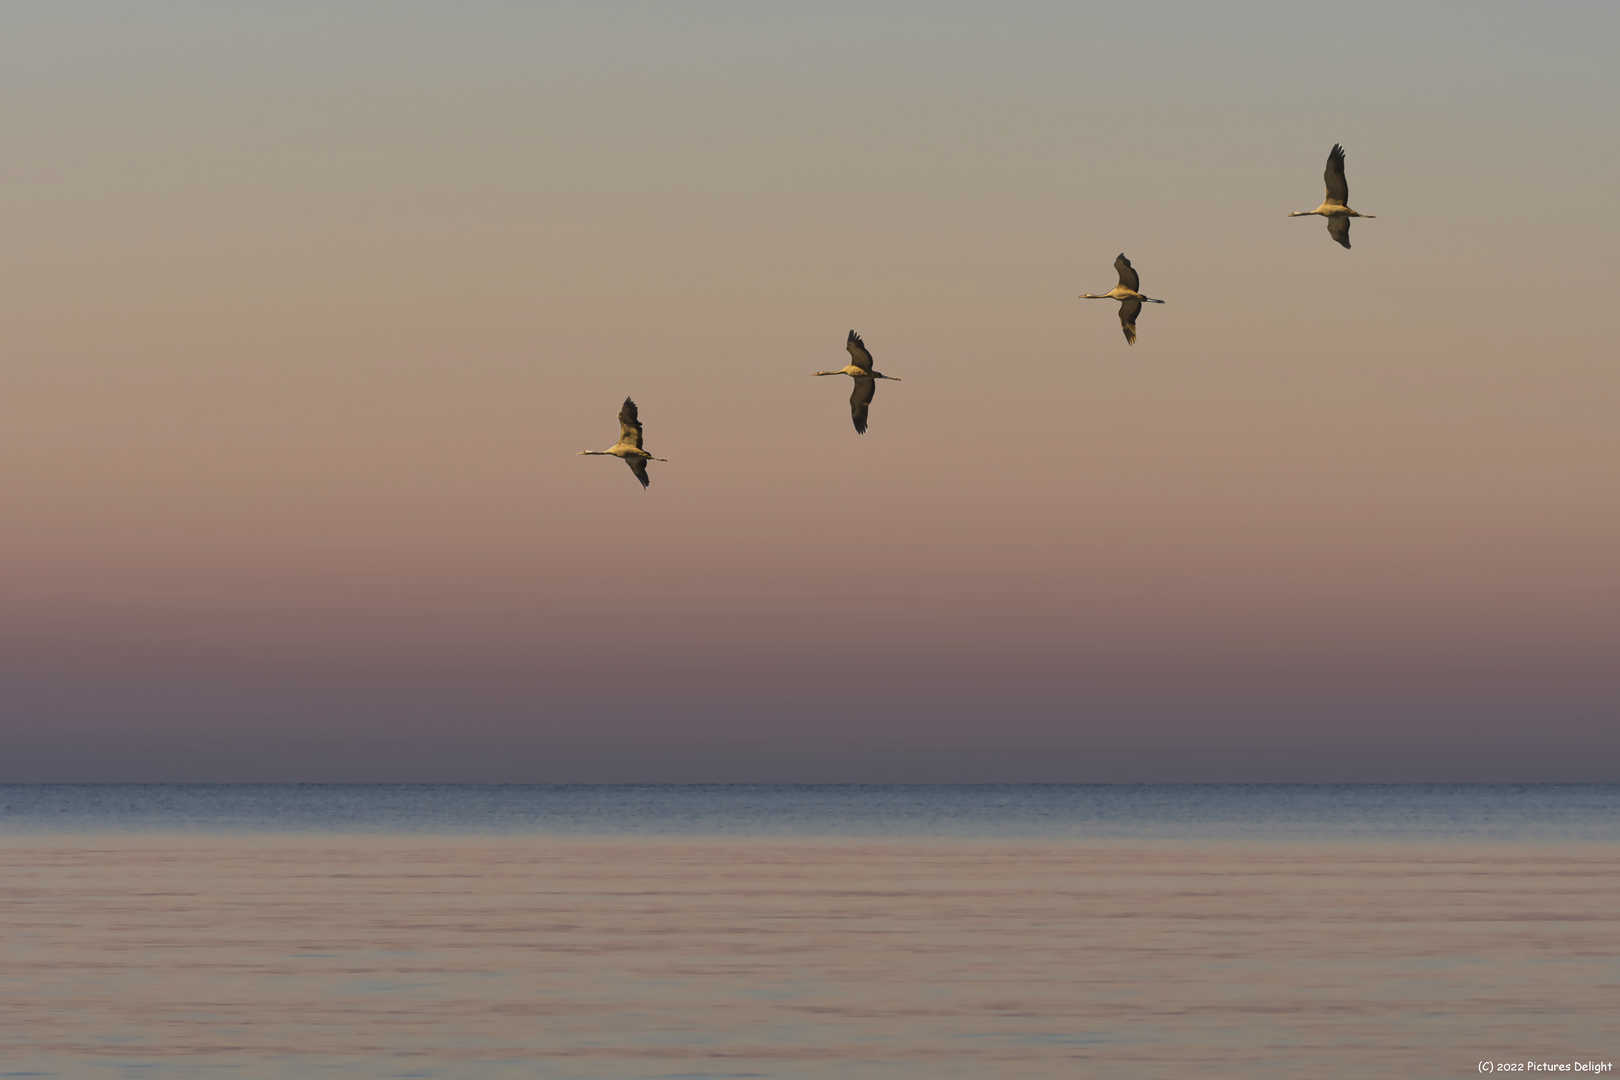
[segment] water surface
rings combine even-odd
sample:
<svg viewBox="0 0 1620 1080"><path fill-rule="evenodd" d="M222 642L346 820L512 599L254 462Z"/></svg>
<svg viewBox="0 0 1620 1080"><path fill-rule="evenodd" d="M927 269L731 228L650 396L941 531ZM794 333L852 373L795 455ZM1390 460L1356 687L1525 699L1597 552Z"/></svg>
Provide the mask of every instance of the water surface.
<svg viewBox="0 0 1620 1080"><path fill-rule="evenodd" d="M1614 840L1615 788L835 788L12 787L0 791L1 1075L70 1078L422 1077L449 1080L590 1080L1065 1077L1476 1076L1478 1060L1616 1060L1620 968L1620 844Z"/></svg>

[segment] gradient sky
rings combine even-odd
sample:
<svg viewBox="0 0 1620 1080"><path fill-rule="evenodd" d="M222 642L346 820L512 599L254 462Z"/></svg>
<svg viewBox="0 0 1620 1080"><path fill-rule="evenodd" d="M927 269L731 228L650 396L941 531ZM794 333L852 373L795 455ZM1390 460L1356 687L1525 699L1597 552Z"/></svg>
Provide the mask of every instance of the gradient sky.
<svg viewBox="0 0 1620 1080"><path fill-rule="evenodd" d="M1617 341L1620 9L1610 2L1005 4L390 3L9 3L0 12L0 780L1003 781L1615 780L1620 744L1620 352ZM847 381L807 377L840 364L853 326L886 372L865 438L850 430ZM1347 146L1355 249L1342 251L1311 218L1331 144ZM645 493L620 462L571 455L612 445L623 396L638 400L656 463ZM1110 288L1123 250L1154 297L1128 349L1111 305L1075 299Z"/></svg>

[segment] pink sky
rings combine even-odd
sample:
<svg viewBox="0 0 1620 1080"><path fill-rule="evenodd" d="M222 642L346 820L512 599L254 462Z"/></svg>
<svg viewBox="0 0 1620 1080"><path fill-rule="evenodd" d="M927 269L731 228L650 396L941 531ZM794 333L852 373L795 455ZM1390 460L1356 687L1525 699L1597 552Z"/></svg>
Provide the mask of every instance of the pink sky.
<svg viewBox="0 0 1620 1080"><path fill-rule="evenodd" d="M1373 4L1353 31L1297 5L1118 9L829 8L789 15L741 6L579 8L300 6L256 13L89 5L0 16L0 95L5 393L0 395L0 779L1612 780L1620 705L1620 516L1615 221L1597 213L1617 180L1612 7L1571 3L1556 24L1509 10L1482 24ZM1283 217L1321 201L1321 163L1336 140L1348 147L1355 249L1339 250L1318 220ZM845 381L807 377L841 362L853 326L886 372L865 438L850 430ZM656 464L646 493L619 462L571 455L612 444L623 396L639 401ZM1122 249L1155 297L1127 348L1111 305L1074 299L1109 287Z"/></svg>

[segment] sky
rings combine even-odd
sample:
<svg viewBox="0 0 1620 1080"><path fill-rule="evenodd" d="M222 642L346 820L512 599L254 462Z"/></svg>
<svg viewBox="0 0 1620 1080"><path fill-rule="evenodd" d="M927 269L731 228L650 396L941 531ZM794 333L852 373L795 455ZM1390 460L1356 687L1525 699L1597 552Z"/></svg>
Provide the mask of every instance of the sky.
<svg viewBox="0 0 1620 1080"><path fill-rule="evenodd" d="M1613 781L1620 756L1620 356L1615 329L1620 9L1609 3L877 3L69 3L0 10L0 781L938 782ZM808 376L844 364L853 327L885 371L865 437L850 428L847 381ZM1347 150L1355 247L1341 250L1313 217L1328 149ZM654 482L644 493L622 462L574 455L612 445L624 396L640 403ZM1128 347L1106 292L1123 251L1153 297Z"/></svg>

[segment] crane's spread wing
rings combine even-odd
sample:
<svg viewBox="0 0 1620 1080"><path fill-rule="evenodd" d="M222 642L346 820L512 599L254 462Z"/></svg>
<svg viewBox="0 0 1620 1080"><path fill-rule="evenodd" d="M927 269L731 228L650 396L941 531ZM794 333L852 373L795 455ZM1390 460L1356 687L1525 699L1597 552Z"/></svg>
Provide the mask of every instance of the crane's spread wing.
<svg viewBox="0 0 1620 1080"><path fill-rule="evenodd" d="M1326 185L1326 202L1329 205L1348 206L1348 187L1344 169L1345 154L1341 145L1335 144L1328 157L1324 177Z"/></svg>
<svg viewBox="0 0 1620 1080"><path fill-rule="evenodd" d="M648 487L650 483L647 471L646 458L632 455L624 458L627 464L640 482L644 489Z"/></svg>
<svg viewBox="0 0 1620 1080"><path fill-rule="evenodd" d="M1327 227L1331 238L1348 250L1351 246L1349 234L1351 219L1347 216L1336 216L1328 218Z"/></svg>
<svg viewBox="0 0 1620 1080"><path fill-rule="evenodd" d="M618 444L642 449L643 429L639 420L638 407L632 399L627 397L621 409L619 416L621 427L621 436Z"/></svg>
<svg viewBox="0 0 1620 1080"><path fill-rule="evenodd" d="M1132 299L1121 302L1119 315L1124 334L1129 344L1134 345L1137 336L1136 329L1136 320L1142 306L1140 301Z"/></svg>
<svg viewBox="0 0 1620 1080"><path fill-rule="evenodd" d="M858 434L865 434L867 430L869 406L874 397L876 380L871 378L857 378L850 399L853 423Z"/></svg>
<svg viewBox="0 0 1620 1080"><path fill-rule="evenodd" d="M1120 285L1134 292L1139 292L1139 276L1122 252L1115 261L1114 266L1118 273Z"/></svg>
<svg viewBox="0 0 1620 1080"><path fill-rule="evenodd" d="M863 341L855 331L850 330L846 347L851 356L854 365L868 371L872 370L874 363L873 358L864 345Z"/></svg>

